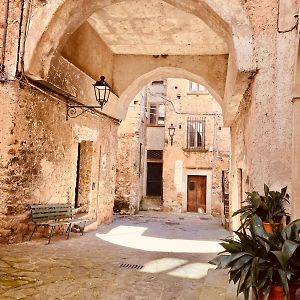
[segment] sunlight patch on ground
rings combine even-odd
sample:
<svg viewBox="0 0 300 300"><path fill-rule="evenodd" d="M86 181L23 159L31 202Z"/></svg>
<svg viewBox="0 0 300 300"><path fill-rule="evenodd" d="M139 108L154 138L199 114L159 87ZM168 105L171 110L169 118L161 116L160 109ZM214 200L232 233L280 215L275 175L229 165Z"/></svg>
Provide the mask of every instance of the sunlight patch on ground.
<svg viewBox="0 0 300 300"><path fill-rule="evenodd" d="M206 276L209 269L215 269L215 266L207 263L202 263L198 262L194 263L190 263L186 260L176 258L166 257L168 258L163 258L151 261L143 265L145 266L139 272L150 273L166 273L169 275L181 278L192 279L200 279Z"/></svg>
<svg viewBox="0 0 300 300"><path fill-rule="evenodd" d="M145 236L143 235L148 228L147 227L125 226L122 225L112 229L109 233L103 234L97 233L96 236L101 239L108 242L121 246L142 250L147 251L160 252L183 253L217 253L222 251L223 249L217 241L195 240L178 239L164 238Z"/></svg>
<svg viewBox="0 0 300 300"><path fill-rule="evenodd" d="M185 265L178 268L168 273L170 275L182 278L195 279L200 279L206 276L208 271L208 269L213 269L214 267L213 265L206 263L191 263L186 265Z"/></svg>
<svg viewBox="0 0 300 300"><path fill-rule="evenodd" d="M175 258L161 258L163 259L159 259L151 261L145 264L144 265L143 269L141 269L141 272L152 273L158 273L176 268L188 262L186 260Z"/></svg>

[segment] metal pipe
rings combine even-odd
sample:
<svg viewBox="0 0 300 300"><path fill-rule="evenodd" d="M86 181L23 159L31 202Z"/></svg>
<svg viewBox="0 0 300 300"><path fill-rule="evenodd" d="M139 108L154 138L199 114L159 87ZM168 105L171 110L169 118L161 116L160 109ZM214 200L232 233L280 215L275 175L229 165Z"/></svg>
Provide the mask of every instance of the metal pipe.
<svg viewBox="0 0 300 300"><path fill-rule="evenodd" d="M15 77L18 77L19 73L19 66L20 54L21 42L22 32L23 22L24 10L25 0L22 0L21 5L20 21L19 26L18 41L17 56L16 69L15 73Z"/></svg>
<svg viewBox="0 0 300 300"><path fill-rule="evenodd" d="M0 71L1 71L5 64L6 48L7 35L8 27L8 20L9 14L10 0L7 0L6 4L6 8L4 22L4 27L3 38L2 45L1 62L0 67L1 67Z"/></svg>
<svg viewBox="0 0 300 300"><path fill-rule="evenodd" d="M100 144L99 148L99 152L98 169L98 176L97 193L97 199L96 212L96 216L97 226L99 223L99 195L100 189L101 173L101 167L102 151L102 145Z"/></svg>
<svg viewBox="0 0 300 300"><path fill-rule="evenodd" d="M21 57L20 61L21 63L21 71L23 75L24 73L24 65L25 49L27 37L29 29L31 16L32 10L32 0L27 0L29 1L27 6L26 19L25 29L23 41Z"/></svg>

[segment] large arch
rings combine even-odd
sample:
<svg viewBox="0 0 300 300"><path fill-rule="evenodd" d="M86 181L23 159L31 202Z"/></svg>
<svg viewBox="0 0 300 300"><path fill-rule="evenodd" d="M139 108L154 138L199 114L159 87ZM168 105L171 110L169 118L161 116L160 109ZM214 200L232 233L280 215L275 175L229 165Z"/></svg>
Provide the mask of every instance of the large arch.
<svg viewBox="0 0 300 300"><path fill-rule="evenodd" d="M76 1L68 0L63 1L52 1L43 7L38 9L36 14L32 17L31 24L26 44L25 59L25 71L27 75L33 78L46 78L50 69L51 61L55 54L63 45L67 37L75 31L90 16L96 11L103 8L125 0L107 0L103 1L93 0L80 0ZM197 1L191 0L183 2L179 0L163 0L166 2L188 13L193 14L200 18L218 33L224 37L229 46L230 52L236 65L236 69L242 71L249 71L253 69L252 62L252 46L251 40L252 30L246 13L238 0L232 0L229 8L227 0L207 0ZM231 22L234 18L235 22Z"/></svg>
<svg viewBox="0 0 300 300"><path fill-rule="evenodd" d="M159 66L149 72L149 70L133 79L123 91L119 94L120 98L116 103L110 102L104 111L110 116L116 109L121 110L121 119L125 117L129 103L135 95L145 84L158 77L181 77L202 83L207 87L220 104L223 110L226 125L230 125L235 119L242 98L252 79L250 75L256 69L253 57L253 44L252 29L247 14L239 0L231 0L230 7L227 0L189 0L185 1L177 0L162 0L165 2L185 12L196 16L202 20L211 28L224 38L227 43L229 50L227 76L224 80L225 87L221 95L216 88L203 77L189 71L182 66L182 68ZM62 0L49 2L45 7L39 9L32 19L25 50L25 72L27 76L36 79L43 79L47 81L53 62L70 36L96 11L105 7L124 1L125 0L106 0L102 1L94 0ZM110 83L115 86L113 74ZM130 2L135 0L126 0Z"/></svg>
<svg viewBox="0 0 300 300"><path fill-rule="evenodd" d="M223 103L222 98L214 88L201 76L194 73L188 71L182 68L170 67L159 67L149 72L144 74L133 81L121 95L118 101L118 105L122 106L123 115L121 119L125 119L128 108L132 100L142 88L151 82L155 80L162 79L170 77L182 78L190 80L201 84L205 86L220 105L223 110Z"/></svg>

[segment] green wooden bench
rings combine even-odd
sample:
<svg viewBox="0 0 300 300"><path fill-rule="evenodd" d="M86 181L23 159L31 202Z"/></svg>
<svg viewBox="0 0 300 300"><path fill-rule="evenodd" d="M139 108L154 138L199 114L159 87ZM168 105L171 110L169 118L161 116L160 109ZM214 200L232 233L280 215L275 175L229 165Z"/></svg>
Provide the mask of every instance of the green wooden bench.
<svg viewBox="0 0 300 300"><path fill-rule="evenodd" d="M83 236L84 229L88 220L86 219L81 219L75 218L75 209L72 205L68 204L48 204L46 205L31 205L31 211L32 221L36 224L29 240L31 239L38 226L42 226L51 228L48 239L48 244L50 243L54 230L57 225L68 225L66 232L67 234L67 240L71 230L74 224L82 224L80 231Z"/></svg>

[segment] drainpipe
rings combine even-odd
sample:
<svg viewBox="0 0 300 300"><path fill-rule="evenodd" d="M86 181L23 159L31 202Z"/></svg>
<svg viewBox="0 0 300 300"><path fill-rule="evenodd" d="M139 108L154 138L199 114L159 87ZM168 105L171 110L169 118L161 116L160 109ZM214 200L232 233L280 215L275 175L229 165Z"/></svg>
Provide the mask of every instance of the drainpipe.
<svg viewBox="0 0 300 300"><path fill-rule="evenodd" d="M217 148L216 145L216 128L217 124L216 117L214 114L213 118L214 126L213 141L213 158L215 159L218 154L217 151L219 151L215 148Z"/></svg>
<svg viewBox="0 0 300 300"><path fill-rule="evenodd" d="M98 170L98 177L97 194L97 199L96 212L96 216L97 226L99 222L98 212L99 208L99 194L100 188L101 172L101 164L102 152L101 143L99 149L99 153Z"/></svg>
<svg viewBox="0 0 300 300"><path fill-rule="evenodd" d="M20 54L21 42L22 34L23 20L24 12L25 0L22 0L21 5L20 21L19 26L18 41L17 56L16 69L15 73L15 77L18 77L19 75L19 66Z"/></svg>
<svg viewBox="0 0 300 300"><path fill-rule="evenodd" d="M0 81L5 81L5 69L4 71L5 66L5 62L6 46L7 36L8 26L9 8L10 4L10 0L7 0L6 4L6 8L4 22L4 30L3 34L2 51L1 55L0 72Z"/></svg>
<svg viewBox="0 0 300 300"><path fill-rule="evenodd" d="M29 29L31 16L32 10L32 0L28 0L26 12L26 16L25 18L26 20L24 34L22 46L22 51L20 55L21 73L24 74L24 64L25 50L27 37Z"/></svg>

